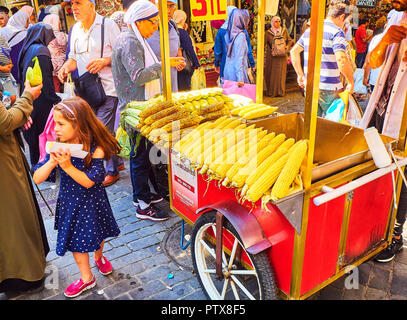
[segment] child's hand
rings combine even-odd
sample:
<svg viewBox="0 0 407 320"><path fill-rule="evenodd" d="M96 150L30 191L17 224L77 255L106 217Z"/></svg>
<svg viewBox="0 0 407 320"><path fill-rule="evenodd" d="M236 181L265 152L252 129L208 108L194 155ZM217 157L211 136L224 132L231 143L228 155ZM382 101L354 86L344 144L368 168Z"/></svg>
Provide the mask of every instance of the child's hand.
<svg viewBox="0 0 407 320"><path fill-rule="evenodd" d="M58 165L58 160L57 162L56 154L54 153L50 153L50 156L49 163L54 166L54 167Z"/></svg>
<svg viewBox="0 0 407 320"><path fill-rule="evenodd" d="M64 150L60 149L55 153L55 157L57 161L59 166L65 171L67 169L71 166L72 166L71 160L71 156L69 148Z"/></svg>

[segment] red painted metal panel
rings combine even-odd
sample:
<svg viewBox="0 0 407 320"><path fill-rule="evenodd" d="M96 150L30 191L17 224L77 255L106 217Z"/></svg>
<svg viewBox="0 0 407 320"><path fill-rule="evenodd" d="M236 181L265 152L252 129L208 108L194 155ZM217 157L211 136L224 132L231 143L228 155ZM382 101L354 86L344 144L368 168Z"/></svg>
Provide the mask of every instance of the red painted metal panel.
<svg viewBox="0 0 407 320"><path fill-rule="evenodd" d="M365 185L355 190L353 195L346 248L345 253L345 264L357 259L369 251L373 247L384 239L386 226L392 200L393 188L391 174L388 174Z"/></svg>
<svg viewBox="0 0 407 320"><path fill-rule="evenodd" d="M335 274L338 257L339 248L342 224L343 220L346 196L343 196L326 203L320 206L316 206L311 198L309 210L309 215L302 275L301 290L302 295L314 288Z"/></svg>

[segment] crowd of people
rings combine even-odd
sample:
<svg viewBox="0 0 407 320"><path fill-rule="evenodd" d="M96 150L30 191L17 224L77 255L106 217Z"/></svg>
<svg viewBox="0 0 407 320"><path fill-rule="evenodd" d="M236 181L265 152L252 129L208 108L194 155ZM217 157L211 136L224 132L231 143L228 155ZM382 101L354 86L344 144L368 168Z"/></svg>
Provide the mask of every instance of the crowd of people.
<svg viewBox="0 0 407 320"><path fill-rule="evenodd" d="M104 188L118 181L125 162L117 156L120 146L113 136L119 124L120 113L130 101L145 101L162 92L161 53L158 7L153 0L123 0L123 10L108 17L100 16L95 9L95 0L71 0L70 3L76 23L67 34L61 31L60 7L49 2L36 16L32 7L24 6L9 18L9 12L0 8L0 92L10 92L12 103L7 107L0 103L0 144L3 150L0 158L1 190L0 200L8 205L0 207L0 261L8 261L0 270L0 292L12 290L23 291L39 289L43 285L46 259L49 248L41 214L30 179L31 174L36 185L46 181L54 181L59 170L60 188L55 216L55 228L58 232L56 253L61 256L71 251L82 276L65 290L66 297L75 297L96 285L91 269L89 253L94 252L94 263L103 275L112 273L112 265L103 254L104 240L120 233ZM331 0L325 23L319 89L318 115L322 116L344 88L353 93L355 66L369 71L364 83L374 78L372 95L362 120L361 127L375 126L383 134L398 138L407 81L403 68L398 67L406 61L407 0L394 1L394 9L387 22L382 18L371 37L362 18L356 31L348 18L352 16L348 0ZM249 16L247 11L230 6L226 9L228 17L219 27L214 44L215 65L219 73L221 85L225 80L236 81L240 87L250 82L247 69L256 69L248 33ZM298 84L304 88L306 83L310 30L306 30L295 45L285 28L281 27L281 18L274 16L265 34L265 91L268 96L284 96L288 54L298 77ZM150 182L154 185L154 176L149 156L152 144L139 133L131 140L130 171L136 217L160 222L169 218L168 213L160 210L154 205L164 199L150 188ZM200 67L192 40L187 32L186 13L177 9L177 0L168 0L168 24L172 91L190 90L192 72ZM81 144L87 153L83 159L71 156L69 149L60 149L41 158L39 137L50 120L53 124L57 141L69 144ZM402 246L402 229L406 218L407 190L403 185L392 244L377 257L377 261L390 261ZM38 61L42 74L42 85L32 86L26 81L28 68L34 66L34 61ZM77 94L65 98L64 85L71 77ZM353 37L345 38L353 31L356 44L356 62L349 53ZM20 132L29 146L29 164L20 148L24 145ZM372 73L383 65L382 73Z"/></svg>

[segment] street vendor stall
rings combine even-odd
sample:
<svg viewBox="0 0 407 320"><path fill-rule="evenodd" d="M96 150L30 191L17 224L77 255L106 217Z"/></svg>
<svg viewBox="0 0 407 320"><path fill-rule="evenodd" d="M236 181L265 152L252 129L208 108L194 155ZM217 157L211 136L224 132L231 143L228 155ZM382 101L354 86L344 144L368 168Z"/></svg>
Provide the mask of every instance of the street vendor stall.
<svg viewBox="0 0 407 320"><path fill-rule="evenodd" d="M378 168L366 141L364 131L359 128L317 117L317 110L325 2L316 2L312 5L309 59L304 113L279 114L275 107L262 104L263 92L264 20L265 0L258 0L258 63L256 102L239 102L238 98L224 96L220 88L175 94L171 93L168 52L166 0L159 2L161 19L164 69L164 95L142 104L132 102L123 115L133 113L133 125L167 154L170 202L172 210L192 226L191 249L194 269L204 291L209 299L276 299L277 295L286 299L305 299L380 252L390 243L395 217L395 212L402 181L399 168L406 165L404 135L394 139L381 135L380 139L395 155L390 165ZM404 113L401 132L405 134L407 126L407 113Z"/></svg>

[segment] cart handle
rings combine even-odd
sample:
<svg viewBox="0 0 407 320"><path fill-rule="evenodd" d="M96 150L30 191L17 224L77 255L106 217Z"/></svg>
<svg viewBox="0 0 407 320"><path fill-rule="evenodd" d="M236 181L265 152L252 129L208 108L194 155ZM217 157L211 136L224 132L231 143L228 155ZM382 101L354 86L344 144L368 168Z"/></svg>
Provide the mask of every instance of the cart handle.
<svg viewBox="0 0 407 320"><path fill-rule="evenodd" d="M347 193L356 189L361 186L366 184L387 174L392 171L396 170L400 167L407 165L407 158L403 158L394 163L386 167L381 168L363 176L344 185L335 189L333 189L327 186L322 187L322 191L326 193L316 197L312 200L317 207L318 206L332 200L337 198Z"/></svg>

